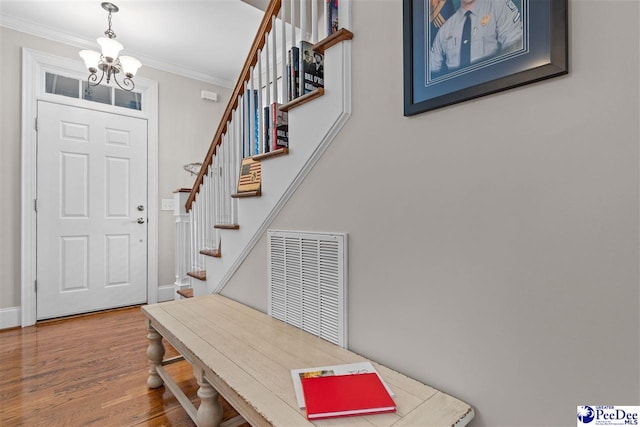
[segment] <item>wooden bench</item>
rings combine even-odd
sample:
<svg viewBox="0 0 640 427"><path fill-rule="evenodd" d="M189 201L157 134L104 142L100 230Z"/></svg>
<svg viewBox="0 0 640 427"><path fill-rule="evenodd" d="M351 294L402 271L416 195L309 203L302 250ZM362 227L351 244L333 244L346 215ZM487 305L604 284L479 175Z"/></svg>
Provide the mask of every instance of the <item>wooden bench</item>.
<svg viewBox="0 0 640 427"><path fill-rule="evenodd" d="M290 374L291 369L314 367L368 361L364 357L328 342L244 305L219 295L209 295L145 306L141 309L147 317L149 346L147 352L150 363L148 386L153 389L166 384L199 427L220 426L222 411L218 401L218 393L224 397L246 421L255 426L276 426L293 427L309 425L354 426L464 426L474 417L472 406L372 361L373 365L395 393L397 411L393 413L341 418L309 422L303 409L298 408ZM164 352L163 337L192 365L199 387L200 406L197 410L162 367L176 359L163 361Z"/></svg>

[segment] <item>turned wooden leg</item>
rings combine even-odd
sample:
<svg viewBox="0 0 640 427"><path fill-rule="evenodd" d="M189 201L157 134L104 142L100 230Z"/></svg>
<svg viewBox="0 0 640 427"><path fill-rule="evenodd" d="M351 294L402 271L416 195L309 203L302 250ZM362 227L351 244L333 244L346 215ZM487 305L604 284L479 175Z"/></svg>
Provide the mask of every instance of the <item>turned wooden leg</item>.
<svg viewBox="0 0 640 427"><path fill-rule="evenodd" d="M218 399L219 393L209 384L203 379L198 379L199 389L197 393L201 402L197 411L196 420L198 427L218 427L222 421L223 415L222 407Z"/></svg>
<svg viewBox="0 0 640 427"><path fill-rule="evenodd" d="M163 386L163 379L158 375L156 367L161 365L165 353L165 349L162 342L162 336L150 325L148 325L148 333L147 337L149 341L148 349L146 353L150 363L149 376L147 382L148 388L157 388Z"/></svg>

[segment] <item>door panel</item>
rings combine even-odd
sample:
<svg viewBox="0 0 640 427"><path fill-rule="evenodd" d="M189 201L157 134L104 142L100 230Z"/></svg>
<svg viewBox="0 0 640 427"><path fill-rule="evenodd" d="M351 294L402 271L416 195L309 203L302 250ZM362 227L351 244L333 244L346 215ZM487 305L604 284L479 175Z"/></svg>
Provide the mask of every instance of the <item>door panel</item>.
<svg viewBox="0 0 640 427"><path fill-rule="evenodd" d="M147 237L146 210L138 211L138 205L146 209L147 187L147 120L39 101L38 106L38 182L37 243L37 319L43 319L147 302Z"/></svg>

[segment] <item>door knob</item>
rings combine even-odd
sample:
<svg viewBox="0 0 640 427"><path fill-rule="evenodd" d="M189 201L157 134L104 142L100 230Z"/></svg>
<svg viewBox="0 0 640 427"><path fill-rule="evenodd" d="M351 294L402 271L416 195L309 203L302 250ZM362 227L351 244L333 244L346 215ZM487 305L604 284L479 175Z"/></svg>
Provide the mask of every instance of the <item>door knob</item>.
<svg viewBox="0 0 640 427"><path fill-rule="evenodd" d="M137 205L137 210L140 211L144 211L144 207L143 205L139 205L138 207Z"/></svg>
<svg viewBox="0 0 640 427"><path fill-rule="evenodd" d="M137 223L142 224L145 222L144 218L140 217L137 219Z"/></svg>

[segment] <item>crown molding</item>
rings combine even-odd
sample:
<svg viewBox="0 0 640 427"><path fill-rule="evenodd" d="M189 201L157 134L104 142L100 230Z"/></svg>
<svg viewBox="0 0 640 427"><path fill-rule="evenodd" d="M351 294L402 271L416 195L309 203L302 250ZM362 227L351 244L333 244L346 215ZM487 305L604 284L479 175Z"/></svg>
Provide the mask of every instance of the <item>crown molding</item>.
<svg viewBox="0 0 640 427"><path fill-rule="evenodd" d="M5 15L0 12L0 27L3 27L53 41L84 49L96 49L96 43L92 40L88 40L36 23ZM175 74L195 80L228 88L233 88L236 82L219 78L192 70L132 51L128 49L128 53L138 58L143 64L143 66Z"/></svg>

